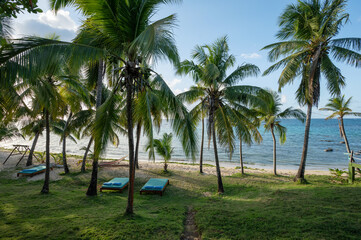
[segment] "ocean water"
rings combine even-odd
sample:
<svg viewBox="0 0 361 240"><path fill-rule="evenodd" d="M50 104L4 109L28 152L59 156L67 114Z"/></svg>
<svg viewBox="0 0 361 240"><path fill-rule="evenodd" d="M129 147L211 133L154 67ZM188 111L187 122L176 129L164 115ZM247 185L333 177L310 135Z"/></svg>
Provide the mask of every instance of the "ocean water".
<svg viewBox="0 0 361 240"><path fill-rule="evenodd" d="M344 140L340 137L337 120L312 119L308 152L306 165L306 169L321 170L327 170L330 168L335 168L346 169L348 162L345 145L339 142ZM279 169L297 169L299 165L302 153L304 133L304 124L294 119L288 119L281 122L287 129L287 139L285 144L281 145L277 142L277 165ZM243 144L243 158L246 166L252 167L271 168L273 163L272 155L273 147L273 143L271 133L265 133L262 126L260 129L263 137L263 143L249 146ZM361 119L344 119L346 133L348 138L351 149L356 152L361 150ZM221 165L226 166L239 166L239 142L237 139L231 160L229 151L225 147L219 146L218 149ZM110 142L103 157L116 159L128 155L127 136L119 136L121 143L117 146L113 146ZM77 143L68 140L67 149L67 154L73 154L82 155L85 151L80 149L88 144L88 139L77 140ZM172 160L177 161L187 161L192 162L192 159L187 159L178 139L174 135L173 142L174 152L172 156ZM204 161L213 164L214 160L213 144L211 142L209 150L207 137L205 135ZM27 139L18 138L7 141L0 142L0 147L11 148L13 144L26 144L30 146L32 142ZM61 152L61 145L58 136L51 134L51 152ZM148 139L141 137L139 160L148 160L148 153L144 150ZM159 133L156 133L156 138L160 138L164 132L172 132L171 127L169 122L164 121L162 125ZM45 151L45 135L39 138L36 151ZM199 125L197 129L200 144L201 129ZM333 152L324 152L328 148L332 148ZM156 160L161 160L160 156L156 156ZM195 162L199 161L198 155Z"/></svg>

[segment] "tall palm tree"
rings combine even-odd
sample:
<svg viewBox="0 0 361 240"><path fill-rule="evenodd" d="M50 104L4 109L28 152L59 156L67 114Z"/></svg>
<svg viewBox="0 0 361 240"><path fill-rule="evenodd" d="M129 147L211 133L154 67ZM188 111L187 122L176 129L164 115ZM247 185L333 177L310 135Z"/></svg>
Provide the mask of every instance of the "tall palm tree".
<svg viewBox="0 0 361 240"><path fill-rule="evenodd" d="M114 66L111 85L116 96L118 91L124 89L126 94L127 124L130 166L129 171L130 180L129 184L127 213L133 213L134 179L135 170L134 163L133 108L134 94L140 86L148 85L146 80L150 74L156 74L155 81L167 102L170 108L174 110L171 116L172 120L172 125L180 139L186 154L194 156L197 146L195 141L194 126L186 109L181 102L177 100L163 79L147 66L151 59L156 62L160 59L167 59L174 63L178 63L178 55L171 29L174 25L175 16L171 15L157 21L150 21L156 10L163 4L178 2L174 0L157 0L153 1L139 0L123 0L119 1L109 0L100 1L94 0L79 0L75 1L58 1L63 3L73 3L88 17L84 24L80 33L82 41L73 43L68 43L57 41L52 41L36 38L27 38L13 44L11 49L0 57L0 62L8 66L15 60L24 60L22 53L27 52L45 52L69 58L73 66L82 64L86 61L93 59L109 62ZM100 115L100 109L93 128L94 144L94 159L102 152L108 138L104 137L97 127L101 127L101 123L96 123L104 118ZM96 183L97 162L93 161L92 179L87 192L88 195L96 195ZM14 69L2 81L14 77ZM99 73L105 72L104 62L99 67ZM47 63L42 63L44 68L48 68ZM103 108L102 113L108 112ZM109 101L114 101L114 96Z"/></svg>
<svg viewBox="0 0 361 240"><path fill-rule="evenodd" d="M318 105L320 94L320 88L321 72L327 82L327 87L331 95L336 95L340 94L340 90L345 84L345 79L338 68L333 63L331 57L335 60L357 67L361 67L361 56L357 51L361 50L361 38L343 38L335 39L343 25L348 22L349 16L345 11L346 5L346 0L301 0L294 4L288 5L280 17L279 25L281 29L276 36L282 41L264 47L263 49L269 49L269 61L277 61L279 58L284 57L265 71L264 76L282 67L283 69L278 81L280 91L285 85L293 83L296 78L300 77L301 82L296 92L296 98L301 105L307 105L307 114L302 155L299 169L295 177L295 181L305 182L304 176L305 170L312 110L312 106Z"/></svg>
<svg viewBox="0 0 361 240"><path fill-rule="evenodd" d="M241 135L247 131L247 126L252 124L242 112L249 109L240 103L259 103L261 102L255 94L264 90L257 87L236 85L234 84L248 76L255 76L259 73L259 69L255 65L249 64L244 64L238 67L231 73L227 76L227 70L234 66L235 62L235 57L229 54L229 49L226 36L215 41L212 45L196 46L193 52L192 57L197 63L187 60L183 61L178 68L178 74L190 74L197 85L192 87L187 91L178 95L178 98L189 103L198 103L192 111L194 116L198 116L198 120L202 118L205 111L208 118L208 136L209 142L212 138L217 172L218 186L218 193L223 193L224 191L219 163L216 134L220 144L227 147L231 153L233 152L235 135L233 129L234 127L237 135Z"/></svg>
<svg viewBox="0 0 361 240"><path fill-rule="evenodd" d="M360 117L361 113L351 111L353 110L349 107L352 97L346 100L344 95L340 97L331 98L324 108L320 108L320 110L327 111L331 111L332 113L331 115L326 118L326 120L331 119L337 117L340 122L340 129L345 142L347 152L351 154L351 152L348 140L346 134L343 119L344 121L344 116L356 116Z"/></svg>
<svg viewBox="0 0 361 240"><path fill-rule="evenodd" d="M241 132L240 132L238 136L239 140L240 154L240 163L241 173L244 174L244 170L243 151L243 143L247 144L249 146L253 144L255 142L259 144L264 140L258 130L260 123L258 116L258 112L253 109L249 111L245 112L245 116L249 119L251 124L247 125L247 127ZM243 123L247 124L247 122Z"/></svg>
<svg viewBox="0 0 361 240"><path fill-rule="evenodd" d="M148 77L151 72L149 68L143 67L151 59L156 60L164 57L174 62L178 62L178 55L170 29L173 25L175 17L174 15L152 22L150 20L157 8L162 4L174 2L161 0L155 1L109 1L74 1L83 12L91 16L87 21L87 26L91 29L95 37L103 40L106 44L106 49L116 54L116 64L115 74L117 74L117 81L114 85L116 90L124 87L126 94L126 107L128 140L129 150L129 185L127 213L133 213L134 178L135 174L134 154L133 117L133 98L136 88L146 85ZM163 85L166 83L158 78L159 84ZM163 91L167 90L163 86Z"/></svg>
<svg viewBox="0 0 361 240"><path fill-rule="evenodd" d="M12 123L6 125L2 123L0 125L0 141L7 140L17 137L23 137L16 126Z"/></svg>
<svg viewBox="0 0 361 240"><path fill-rule="evenodd" d="M154 146L155 150L159 156L160 155L163 158L164 162L164 172L167 172L168 162L171 158L174 148L172 148L172 138L173 136L171 132L170 134L164 133L162 139L154 139L154 143L150 144L147 145L146 148L147 151Z"/></svg>
<svg viewBox="0 0 361 240"><path fill-rule="evenodd" d="M59 86L59 91L63 98L66 104L69 106L67 110L68 114L67 120L58 121L58 130L61 130L62 152L62 157L64 168L65 174L69 173L69 168L67 163L66 150L66 139L70 136L70 132L74 134L79 135L79 130L80 126L74 125L73 120L74 113L79 113L82 109L82 104L86 106L90 106L90 101L88 91L78 78L77 74L72 74L69 68L66 69L67 76L62 76L62 83L60 87ZM72 139L74 142L75 140L73 137Z"/></svg>
<svg viewBox="0 0 361 240"><path fill-rule="evenodd" d="M281 100L277 92L269 90L272 97L271 100L266 101L268 106L266 109L259 109L260 120L264 122L264 128L266 132L271 132L273 141L273 171L274 175L277 175L276 166L276 144L275 131L279 136L279 140L281 144L284 144L286 140L286 127L281 125L281 119L294 118L304 122L306 115L302 110L298 109L294 109L290 107L282 111L281 108L282 105Z"/></svg>

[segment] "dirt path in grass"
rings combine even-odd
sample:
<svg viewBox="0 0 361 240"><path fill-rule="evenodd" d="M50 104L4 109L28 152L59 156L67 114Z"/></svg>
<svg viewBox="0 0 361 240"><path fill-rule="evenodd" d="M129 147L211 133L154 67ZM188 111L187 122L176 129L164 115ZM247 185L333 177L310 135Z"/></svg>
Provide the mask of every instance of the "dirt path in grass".
<svg viewBox="0 0 361 240"><path fill-rule="evenodd" d="M185 223L184 230L180 239L183 240L200 240L201 238L200 233L199 235L198 229L196 225L194 215L195 217L196 212L192 207L188 207L187 216Z"/></svg>

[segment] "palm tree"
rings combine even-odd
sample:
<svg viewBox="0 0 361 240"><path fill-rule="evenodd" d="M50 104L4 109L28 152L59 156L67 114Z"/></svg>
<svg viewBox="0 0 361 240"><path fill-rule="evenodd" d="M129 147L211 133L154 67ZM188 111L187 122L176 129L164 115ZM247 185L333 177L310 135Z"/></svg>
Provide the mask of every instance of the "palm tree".
<svg viewBox="0 0 361 240"><path fill-rule="evenodd" d="M282 105L281 100L277 92L269 90L272 97L271 101L267 101L268 108L264 109L259 109L260 120L264 122L264 128L266 132L271 132L273 141L273 171L274 175L277 175L276 168L276 144L275 131L279 136L279 140L281 144L284 144L286 140L286 127L282 126L281 123L281 119L294 118L299 120L304 123L306 116L300 109L294 109L290 107L282 111L281 108Z"/></svg>
<svg viewBox="0 0 361 240"><path fill-rule="evenodd" d="M240 156L240 162L241 174L244 174L243 150L243 146L242 148L243 143L245 143L249 146L253 144L253 142L260 143L264 140L258 130L260 123L258 116L257 117L258 113L259 112L252 109L251 110L244 113L245 116L250 120L249 124L243 131L239 133L238 138L239 138ZM247 122L243 123L247 125Z"/></svg>
<svg viewBox="0 0 361 240"><path fill-rule="evenodd" d="M0 141L11 139L15 137L19 137L19 136L23 137L20 133L18 129L15 125L10 123L11 124L6 125L1 123L0 126Z"/></svg>
<svg viewBox="0 0 361 240"><path fill-rule="evenodd" d="M340 123L339 127L345 142L347 153L351 153L348 140L346 134L344 126L344 121L343 123L344 116L356 116L360 117L361 113L355 112L352 111L349 106L352 98L351 96L349 99L345 100L345 96L344 95L341 97L337 97L329 99L329 103L323 108L320 108L320 110L327 111L331 111L332 113L331 115L326 118L326 120L331 119L337 117L340 122Z"/></svg>
<svg viewBox="0 0 361 240"><path fill-rule="evenodd" d="M164 172L167 172L167 163L171 158L174 148L172 148L172 139L173 135L170 133L171 134L164 133L162 139L154 139L154 143L153 144L156 151L164 160ZM146 147L147 152L151 147L154 147L149 144Z"/></svg>
<svg viewBox="0 0 361 240"><path fill-rule="evenodd" d="M69 134L71 133L79 136L79 130L80 126L74 125L73 120L74 113L80 112L82 108L82 104L89 107L90 105L90 101L88 91L81 83L82 82L78 79L80 74L78 72L77 74L71 73L70 68L66 67L67 76L62 77L62 84L59 88L59 91L65 101L69 107L68 108L69 113L66 121L58 121L57 130L60 130L59 134L61 135L62 147L62 154L64 169L65 174L69 173L69 168L67 163L66 152L66 141L67 137L71 137L74 142L76 140Z"/></svg>
<svg viewBox="0 0 361 240"><path fill-rule="evenodd" d="M44 116L36 116L41 119L32 119L29 121L25 121L28 123L24 123L24 125L21 129L22 133L25 135L30 136L30 139L33 139L32 147L31 147L28 158L26 164L26 166L29 166L33 164L33 157L34 153L38 140L40 136L43 132L45 127L45 123L43 117Z"/></svg>
<svg viewBox="0 0 361 240"><path fill-rule="evenodd" d="M269 49L269 61L277 61L279 58L284 57L265 71L264 76L280 68L284 68L278 80L280 91L285 85L293 83L296 78L300 77L301 82L296 92L296 98L301 105L307 105L307 114L303 148L301 160L298 172L295 177L295 181L305 182L304 177L307 153L312 110L313 105L318 105L320 94L320 88L321 72L327 82L327 87L330 93L335 96L340 94L340 88L345 85L345 78L331 60L330 53L335 60L357 67L361 67L361 56L357 51L361 50L361 38L344 38L334 39L344 24L348 22L349 15L345 12L346 0L305 0L301 0L294 4L288 5L280 17L280 30L276 36L282 41L267 46L262 49Z"/></svg>
<svg viewBox="0 0 361 240"><path fill-rule="evenodd" d="M252 124L242 112L249 109L240 103L248 104L252 103L256 104L262 101L254 94L264 91L258 87L234 85L239 81L249 76L255 76L259 73L259 69L255 65L249 64L244 64L236 68L231 74L227 75L227 70L235 65L235 57L229 54L229 50L226 36L215 41L212 45L196 46L192 56L197 62L186 60L181 63L178 69L178 74L190 74L197 85L191 87L189 91L179 94L178 98L183 101L190 103L198 103L192 111L195 118L201 119L205 113L208 118L208 136L209 142L212 138L217 172L218 186L218 193L223 193L224 191L219 163L216 134L220 144L227 147L231 153L233 152L235 135L233 128L239 136L247 132L247 126Z"/></svg>
<svg viewBox="0 0 361 240"><path fill-rule="evenodd" d="M68 43L57 41L51 41L38 38L26 38L14 43L8 51L0 57L0 62L7 66L15 60L24 60L22 52L36 52L39 57L39 52L45 52L66 57L76 67L92 59L100 60L98 73L105 73L104 69L109 69L105 66L105 62L113 67L113 76L111 80L113 95L117 95L117 91L124 89L126 93L127 125L130 164L129 169L129 184L127 213L133 213L134 178L135 170L134 163L133 108L134 94L139 87L146 85L150 74L155 75L155 81L163 96L169 104L169 108L173 108L172 119L172 125L181 141L186 154L194 156L197 146L195 141L194 126L186 109L181 102L177 100L163 79L147 66L151 59L155 62L160 59L167 59L174 63L178 63L178 55L172 33L175 19L174 15L152 22L151 18L160 5L176 2L172 0L164 0L148 1L144 0L134 1L124 0L118 1L108 0L102 1L92 0L60 1L62 3L55 6L60 7L67 3L75 4L88 18L84 23L79 35L81 40L73 43ZM109 138L102 136L107 133L98 131L98 127L103 126L97 122L105 119L98 114L108 112L105 108L98 111L93 129L94 145L94 159L102 152ZM86 195L96 195L97 162L93 160L93 168L91 181ZM11 77L15 77L12 70L7 78L1 79L5 81ZM41 61L43 68L48 68L48 64ZM100 98L97 96L97 101L100 107ZM114 96L108 102L115 101ZM99 79L104 74L98 74ZM102 92L97 89L97 94ZM100 88L102 84L96 84Z"/></svg>

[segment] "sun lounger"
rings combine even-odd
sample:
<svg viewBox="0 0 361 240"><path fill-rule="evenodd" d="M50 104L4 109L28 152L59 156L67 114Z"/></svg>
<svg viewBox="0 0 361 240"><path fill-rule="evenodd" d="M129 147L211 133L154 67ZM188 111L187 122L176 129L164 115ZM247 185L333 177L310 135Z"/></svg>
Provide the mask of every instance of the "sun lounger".
<svg viewBox="0 0 361 240"><path fill-rule="evenodd" d="M46 166L36 166L38 167L34 167L27 169L25 169L17 173L18 178L21 175L25 176L29 176L31 177L38 174L42 173L46 171ZM52 170L52 168L49 169Z"/></svg>
<svg viewBox="0 0 361 240"><path fill-rule="evenodd" d="M122 192L123 189L127 187L129 182L129 178L113 178L111 181L103 183L102 187L100 188L100 192L102 192L104 190L115 190L121 192Z"/></svg>
<svg viewBox="0 0 361 240"><path fill-rule="evenodd" d="M161 197L166 187L169 183L169 179L165 179L151 178L142 188L140 191L140 194L145 193L151 193L160 194Z"/></svg>

